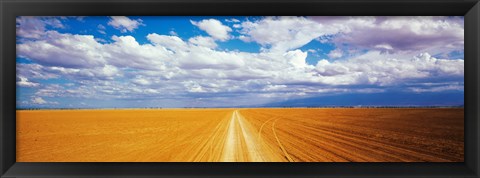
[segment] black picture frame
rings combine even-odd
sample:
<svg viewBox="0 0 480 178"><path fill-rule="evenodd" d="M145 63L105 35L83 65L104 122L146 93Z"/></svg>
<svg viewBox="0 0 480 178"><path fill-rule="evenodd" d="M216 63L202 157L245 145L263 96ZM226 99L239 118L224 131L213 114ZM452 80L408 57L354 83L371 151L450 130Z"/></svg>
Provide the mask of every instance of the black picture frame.
<svg viewBox="0 0 480 178"><path fill-rule="evenodd" d="M480 173L479 155L479 109L480 67L479 63L480 23L480 4L478 0L365 0L248 0L93 0L0 0L1 39L0 90L0 174L2 178L13 177L245 177L367 177L479 177ZM239 15L328 15L332 16L343 15L362 16L366 15L387 16L465 16L465 162L461 163L20 163L15 161L16 145L16 124L15 119L16 103L16 78L15 55L16 31L15 20L16 16L90 16L123 15Z"/></svg>

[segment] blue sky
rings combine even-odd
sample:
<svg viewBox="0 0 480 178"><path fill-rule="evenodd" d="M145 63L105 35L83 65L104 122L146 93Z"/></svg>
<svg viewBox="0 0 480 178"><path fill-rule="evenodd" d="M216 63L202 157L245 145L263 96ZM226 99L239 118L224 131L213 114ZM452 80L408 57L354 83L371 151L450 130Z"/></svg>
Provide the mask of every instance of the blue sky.
<svg viewBox="0 0 480 178"><path fill-rule="evenodd" d="M152 16L58 17L30 17L22 16L17 18L17 108L110 108L177 107L230 107L253 106L303 106L347 105L462 105L464 89L464 17L300 17L186 16L176 17L168 16L156 17ZM363 102L367 97L373 100Z"/></svg>

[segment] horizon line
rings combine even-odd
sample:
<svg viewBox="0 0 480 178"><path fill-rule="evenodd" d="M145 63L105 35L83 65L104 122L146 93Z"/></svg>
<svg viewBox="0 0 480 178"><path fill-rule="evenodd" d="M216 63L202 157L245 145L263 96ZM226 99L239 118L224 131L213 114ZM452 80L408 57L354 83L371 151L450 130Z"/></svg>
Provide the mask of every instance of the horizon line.
<svg viewBox="0 0 480 178"><path fill-rule="evenodd" d="M239 108L243 108L247 109L252 108L256 109L257 108L261 109L262 108L317 108L464 108L464 105L459 105L437 106L411 106L406 105L402 106L331 106L309 107L136 107L138 108L132 107L115 107L93 108L16 108L16 110L111 110L134 109L146 109L144 110L151 109L226 109Z"/></svg>

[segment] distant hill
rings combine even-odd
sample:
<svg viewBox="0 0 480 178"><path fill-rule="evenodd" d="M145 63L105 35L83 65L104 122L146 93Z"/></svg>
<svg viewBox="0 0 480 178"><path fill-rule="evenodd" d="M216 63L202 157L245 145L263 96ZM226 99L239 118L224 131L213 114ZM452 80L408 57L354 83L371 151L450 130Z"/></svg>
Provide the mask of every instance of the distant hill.
<svg viewBox="0 0 480 178"><path fill-rule="evenodd" d="M297 99L291 99L264 104L256 105L228 106L224 106L223 108L245 108L268 107L424 107L437 106L441 107L445 106L450 107L464 107L464 92L418 93L396 92L386 92L384 93L352 93L313 97ZM19 110L57 109L129 109L127 108L120 107L108 108L52 108L15 108ZM144 109L162 109L162 107L140 107ZM211 108L209 107L177 107L180 108Z"/></svg>
<svg viewBox="0 0 480 178"><path fill-rule="evenodd" d="M395 92L386 92L384 93L354 93L314 97L298 99L287 100L279 102L274 102L262 105L261 107L321 107L344 106L421 106L419 107L428 106L464 106L464 93L462 92L425 93L417 93Z"/></svg>

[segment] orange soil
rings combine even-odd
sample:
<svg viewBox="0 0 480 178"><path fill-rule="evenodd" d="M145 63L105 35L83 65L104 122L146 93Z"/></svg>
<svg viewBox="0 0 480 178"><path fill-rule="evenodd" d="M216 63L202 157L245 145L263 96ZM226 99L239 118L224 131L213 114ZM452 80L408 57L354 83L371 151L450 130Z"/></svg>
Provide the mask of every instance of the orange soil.
<svg viewBox="0 0 480 178"><path fill-rule="evenodd" d="M464 132L463 128L464 122L464 109L347 109L250 109L242 110L241 114L251 122L268 144L276 148L276 152L281 153L285 156L285 161L312 162L336 161L373 162L463 162L464 158Z"/></svg>
<svg viewBox="0 0 480 178"><path fill-rule="evenodd" d="M386 162L463 162L464 150L463 117L464 109L296 109L182 109L140 110L61 110L17 111L17 162L193 162L249 161L260 162L281 162L285 161L306 162L348 161L359 162L381 161Z"/></svg>

